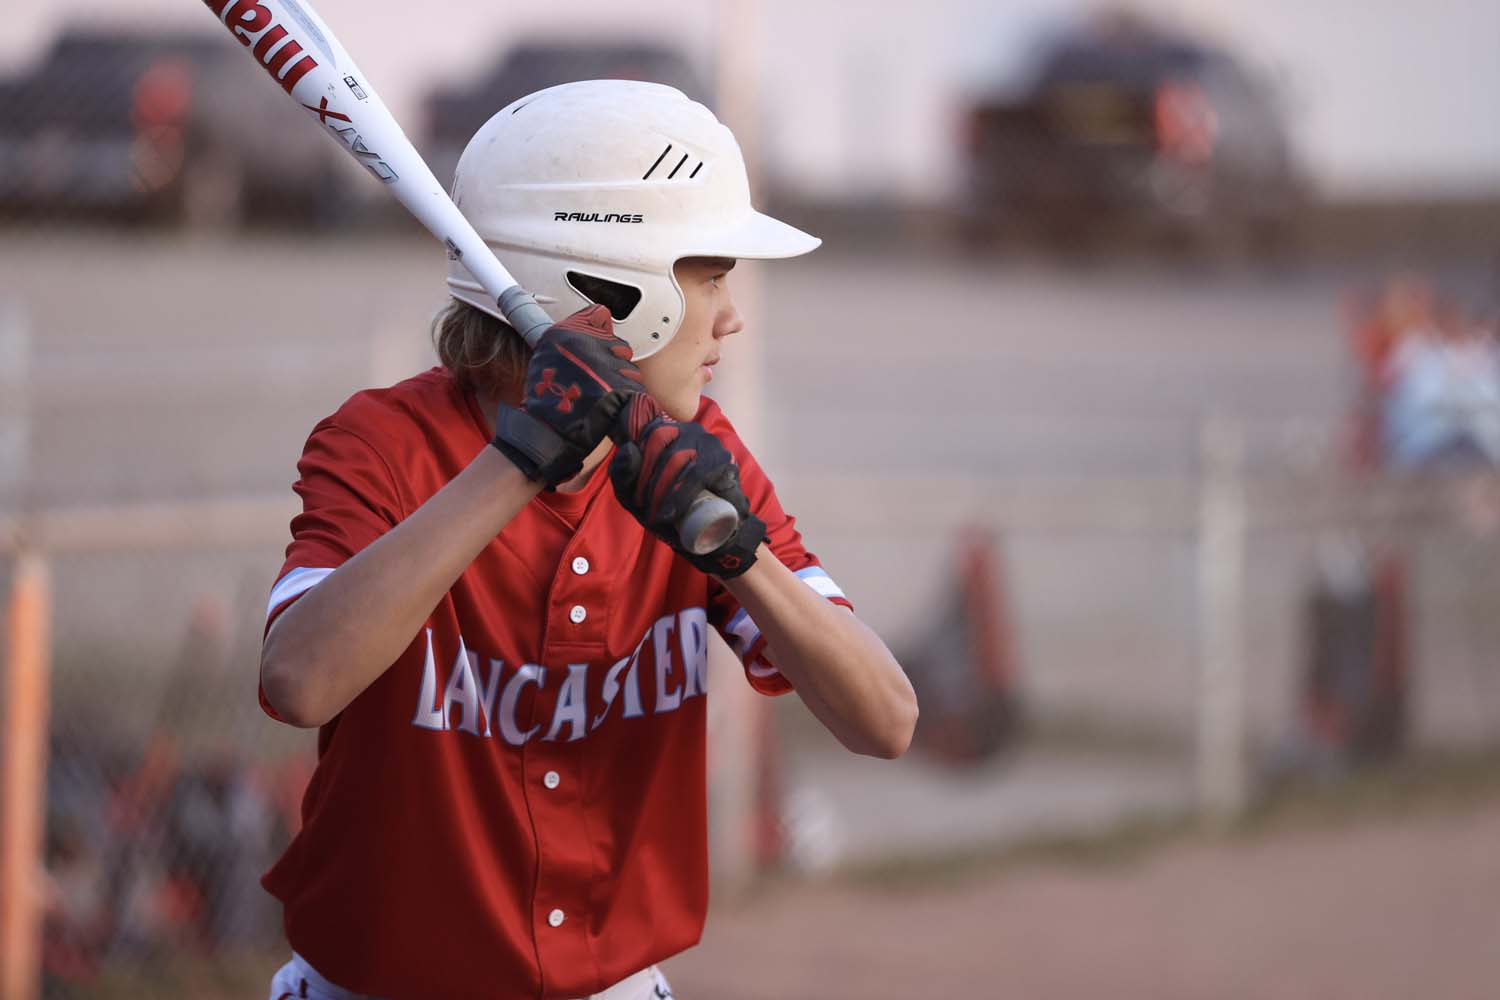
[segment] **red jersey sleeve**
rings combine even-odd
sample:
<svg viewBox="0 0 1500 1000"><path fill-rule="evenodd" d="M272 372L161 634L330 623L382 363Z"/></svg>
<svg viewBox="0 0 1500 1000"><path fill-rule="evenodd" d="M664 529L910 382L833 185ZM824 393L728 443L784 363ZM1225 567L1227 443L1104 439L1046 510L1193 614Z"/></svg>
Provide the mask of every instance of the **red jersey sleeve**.
<svg viewBox="0 0 1500 1000"><path fill-rule="evenodd" d="M771 482L716 404L706 398L698 416L698 422L715 434L730 451L739 467L741 484L752 511L767 524L766 543L777 559L817 593L832 602L852 609L852 605L841 589L823 568L815 555L805 548L794 518L783 509ZM749 683L759 692L770 695L782 694L792 690L792 685L777 669L767 654L766 642L759 628L726 587L715 578L710 577L708 618L743 662Z"/></svg>
<svg viewBox="0 0 1500 1000"><path fill-rule="evenodd" d="M320 423L310 435L298 464L299 477L293 488L302 500L302 512L291 520L292 540L287 549L286 558L269 597L265 629L268 633L276 618L299 597L327 577L343 563L401 521L405 514L394 478L384 459L363 437L328 418ZM277 717L261 691L261 707L273 717Z"/></svg>
<svg viewBox="0 0 1500 1000"><path fill-rule="evenodd" d="M302 500L303 509L291 522L292 541L267 606L267 627L295 599L394 526L405 516L394 478L383 457L358 434L327 419L311 433L298 464L299 478L293 488Z"/></svg>

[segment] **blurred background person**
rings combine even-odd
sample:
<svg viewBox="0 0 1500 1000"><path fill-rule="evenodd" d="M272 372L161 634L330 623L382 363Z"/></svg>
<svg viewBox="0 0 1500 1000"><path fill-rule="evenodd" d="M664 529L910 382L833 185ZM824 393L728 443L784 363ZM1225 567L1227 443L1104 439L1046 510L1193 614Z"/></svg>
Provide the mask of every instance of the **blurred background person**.
<svg viewBox="0 0 1500 1000"><path fill-rule="evenodd" d="M1383 418L1385 451L1394 470L1448 470L1500 464L1500 354L1493 334L1456 303L1447 302L1402 329L1385 362L1386 395Z"/></svg>

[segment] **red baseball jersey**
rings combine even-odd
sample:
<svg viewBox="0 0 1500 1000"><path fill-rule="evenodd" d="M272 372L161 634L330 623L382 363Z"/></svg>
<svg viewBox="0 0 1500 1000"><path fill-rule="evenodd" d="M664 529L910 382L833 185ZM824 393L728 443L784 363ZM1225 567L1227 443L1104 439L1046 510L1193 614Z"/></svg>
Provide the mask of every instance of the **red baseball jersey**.
<svg viewBox="0 0 1500 1000"><path fill-rule="evenodd" d="M781 694L791 686L765 657L760 631L727 590L645 531L616 501L602 466L577 494L543 493L520 512L463 573L398 660L318 734L318 763L302 804L303 828L262 882L282 903L289 944L327 978L350 990L397 999L583 997L698 942L708 901L705 765L707 629L716 628L742 658L749 681L760 693ZM287 559L269 600L268 626L294 600L427 500L487 446L490 435L476 401L439 367L387 389L358 393L313 430L298 466L303 512L294 519ZM734 453L751 506L768 524L768 543L777 557L829 601L848 603L800 538L769 482L715 403L705 399L697 418Z"/></svg>

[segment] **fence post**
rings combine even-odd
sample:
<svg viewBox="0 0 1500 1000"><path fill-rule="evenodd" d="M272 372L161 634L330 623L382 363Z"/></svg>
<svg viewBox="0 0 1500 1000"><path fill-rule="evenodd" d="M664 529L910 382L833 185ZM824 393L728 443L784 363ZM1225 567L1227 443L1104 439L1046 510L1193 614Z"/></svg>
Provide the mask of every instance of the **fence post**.
<svg viewBox="0 0 1500 1000"><path fill-rule="evenodd" d="M17 511L23 499L22 492L28 467L29 434L28 419L29 409L28 378L30 355L30 341L29 332L17 307L0 301L0 513Z"/></svg>
<svg viewBox="0 0 1500 1000"><path fill-rule="evenodd" d="M1246 771L1243 648L1243 618L1245 579L1246 510L1243 478L1244 444L1241 427L1227 419L1212 417L1202 426L1200 438L1201 475L1197 551L1197 572L1200 668L1197 746L1197 786L1199 806L1217 821L1233 820L1245 806L1248 792Z"/></svg>
<svg viewBox="0 0 1500 1000"><path fill-rule="evenodd" d="M3 706L4 718L0 738L0 863L0 1000L33 1000L39 995L42 906L42 848L45 820L45 785L49 723L50 587L46 562L37 554L24 551L16 558L6 610Z"/></svg>

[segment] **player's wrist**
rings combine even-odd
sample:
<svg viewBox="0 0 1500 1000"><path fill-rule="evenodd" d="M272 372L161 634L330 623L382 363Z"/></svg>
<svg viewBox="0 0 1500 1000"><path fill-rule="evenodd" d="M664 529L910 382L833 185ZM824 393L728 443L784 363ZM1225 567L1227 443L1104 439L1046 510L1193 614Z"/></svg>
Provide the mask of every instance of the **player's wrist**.
<svg viewBox="0 0 1500 1000"><path fill-rule="evenodd" d="M679 549L688 561L702 571L726 581L738 578L750 571L757 564L761 549L766 538L767 527L761 519L752 514L743 514L738 528L734 535L719 548L709 553L698 555Z"/></svg>
<svg viewBox="0 0 1500 1000"><path fill-rule="evenodd" d="M478 477L488 492L509 495L518 492L534 495L546 488L544 483L534 480L499 448L492 445L482 450L464 472Z"/></svg>
<svg viewBox="0 0 1500 1000"><path fill-rule="evenodd" d="M495 421L496 432L490 444L503 455L528 479L549 490L575 476L581 469L588 452L577 447L549 424L522 410L502 404L497 411Z"/></svg>

